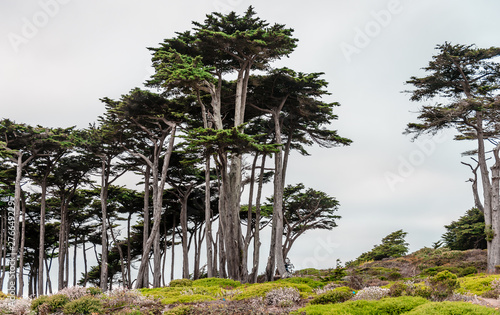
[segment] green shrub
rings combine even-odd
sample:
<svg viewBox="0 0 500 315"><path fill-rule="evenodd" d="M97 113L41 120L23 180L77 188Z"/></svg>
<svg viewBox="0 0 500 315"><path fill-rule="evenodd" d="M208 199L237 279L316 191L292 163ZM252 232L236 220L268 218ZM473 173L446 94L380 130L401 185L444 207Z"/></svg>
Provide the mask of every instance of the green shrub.
<svg viewBox="0 0 500 315"><path fill-rule="evenodd" d="M304 284L308 286L312 289L320 288L324 286L324 283L315 280L311 278L299 277L293 277L291 278L282 279L275 281L278 283L287 283L300 284Z"/></svg>
<svg viewBox="0 0 500 315"><path fill-rule="evenodd" d="M177 280L172 280L169 284L170 287L183 287L192 286L193 284L193 280L187 279L175 279Z"/></svg>
<svg viewBox="0 0 500 315"><path fill-rule="evenodd" d="M405 295L407 295L408 285L407 285L402 282L395 282L389 289L389 296L392 297L397 297Z"/></svg>
<svg viewBox="0 0 500 315"><path fill-rule="evenodd" d="M291 313L292 314L303 314L304 311L308 315L330 314L347 315L345 314L354 315L364 315L371 314L375 315L390 314L392 315L403 314L423 304L429 303L428 300L418 297L399 297L397 298L385 298L378 301L373 300L373 301L360 300L354 301L347 301L341 304L310 305Z"/></svg>
<svg viewBox="0 0 500 315"><path fill-rule="evenodd" d="M472 314L477 315L485 315L498 314L498 312L492 309L485 306L474 305L469 303L463 302L431 302L419 306L415 308L406 314L411 315L468 315Z"/></svg>
<svg viewBox="0 0 500 315"><path fill-rule="evenodd" d="M96 296L102 294L102 290L98 287L89 287L88 289L87 287L87 292L89 295Z"/></svg>
<svg viewBox="0 0 500 315"><path fill-rule="evenodd" d="M439 299L444 298L452 294L454 290L460 287L460 284L456 275L446 270L441 272L440 272L434 276L429 278L429 281L434 292L434 296Z"/></svg>
<svg viewBox="0 0 500 315"><path fill-rule="evenodd" d="M391 272L388 277L389 280L394 281L399 279L403 276L398 272Z"/></svg>
<svg viewBox="0 0 500 315"><path fill-rule="evenodd" d="M205 278L203 279L199 279L192 282L192 286L213 287L230 288L235 288L241 286L241 282L229 279L215 278Z"/></svg>
<svg viewBox="0 0 500 315"><path fill-rule="evenodd" d="M421 297L415 297L403 296L396 298L385 298L380 300L375 306L377 310L376 314L402 314L407 312L421 305L430 302L426 299Z"/></svg>
<svg viewBox="0 0 500 315"><path fill-rule="evenodd" d="M478 272L477 268L474 266L470 266L465 268L464 268L459 271L458 276L459 277L463 277L474 274L477 274Z"/></svg>
<svg viewBox="0 0 500 315"><path fill-rule="evenodd" d="M460 288L456 292L464 294L469 292L472 294L481 295L488 291L492 291L491 282L496 279L500 279L500 275L489 275L479 274L479 275L460 278L459 280L460 284Z"/></svg>
<svg viewBox="0 0 500 315"><path fill-rule="evenodd" d="M91 296L85 296L70 302L66 304L63 308L63 314L74 314L83 315L96 313L98 314L102 314L104 310L103 309L103 302L99 299L95 297Z"/></svg>
<svg viewBox="0 0 500 315"><path fill-rule="evenodd" d="M31 309L38 313L42 312L42 308L44 312L55 312L61 310L70 300L66 295L60 294L55 294L51 296L41 296L31 301Z"/></svg>
<svg viewBox="0 0 500 315"><path fill-rule="evenodd" d="M232 299L235 300L242 300L252 298L263 297L270 291L274 289L285 287L292 287L297 289L301 294L301 296L306 296L313 291L309 286L305 284L285 282L273 281L275 282L270 282L254 284L247 285L244 290L235 295Z"/></svg>
<svg viewBox="0 0 500 315"><path fill-rule="evenodd" d="M320 304L339 303L344 302L350 299L354 296L352 289L348 287L339 287L322 294L310 301L311 304Z"/></svg>
<svg viewBox="0 0 500 315"><path fill-rule="evenodd" d="M33 310L38 314L40 311L40 306L44 304L48 305L48 302L49 296L42 295L37 298L32 300L31 305L31 309Z"/></svg>

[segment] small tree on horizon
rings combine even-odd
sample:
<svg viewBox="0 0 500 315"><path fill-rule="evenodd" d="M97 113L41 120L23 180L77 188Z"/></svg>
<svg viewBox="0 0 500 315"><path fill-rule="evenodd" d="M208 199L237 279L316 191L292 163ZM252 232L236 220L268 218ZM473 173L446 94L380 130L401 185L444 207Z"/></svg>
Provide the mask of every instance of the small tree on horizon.
<svg viewBox="0 0 500 315"><path fill-rule="evenodd" d="M408 233L401 229L391 233L382 239L381 244L375 246L371 251L361 254L354 262L360 263L372 260L381 260L385 258L395 258L403 256L407 254L409 250L408 248L409 244L405 240L405 238Z"/></svg>

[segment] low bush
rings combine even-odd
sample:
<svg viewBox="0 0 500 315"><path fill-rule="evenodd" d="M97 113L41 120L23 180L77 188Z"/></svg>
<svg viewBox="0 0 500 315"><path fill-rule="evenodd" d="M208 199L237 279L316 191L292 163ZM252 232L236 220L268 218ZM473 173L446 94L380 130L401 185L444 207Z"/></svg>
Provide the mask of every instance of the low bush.
<svg viewBox="0 0 500 315"><path fill-rule="evenodd" d="M404 314L411 315L467 315L471 314L478 315L487 315L498 314L498 312L490 308L485 306L475 305L469 303L463 302L431 302L419 306L415 308L409 312Z"/></svg>
<svg viewBox="0 0 500 315"><path fill-rule="evenodd" d="M170 287L183 287L192 286L193 284L193 280L187 279L175 279L177 280L172 280L169 284Z"/></svg>
<svg viewBox="0 0 500 315"><path fill-rule="evenodd" d="M344 302L350 299L354 296L353 290L351 288L347 287L339 287L322 294L318 296L310 301L311 304L320 304L339 303Z"/></svg>
<svg viewBox="0 0 500 315"><path fill-rule="evenodd" d="M491 275L479 274L479 275L464 277L459 279L460 284L460 288L456 290L457 292L465 294L465 293L469 293L478 295L482 295L487 292L493 290L492 283L495 280L500 279L500 275Z"/></svg>
<svg viewBox="0 0 500 315"><path fill-rule="evenodd" d="M281 282L276 281L274 282L268 282L264 283L252 284L245 286L244 290L234 295L233 300L241 300L260 297L264 297L270 291L274 289L285 287L292 287L297 289L302 295L306 296L310 294L312 290L308 285L299 283Z"/></svg>
<svg viewBox="0 0 500 315"><path fill-rule="evenodd" d="M352 315L381 314L392 314L390 315L404 314L421 305L429 302L428 300L418 297L400 297L396 298L385 298L378 301L369 301L365 300L347 301L341 304L314 305L310 305L291 313L299 315L305 313L309 315L332 314L348 314Z"/></svg>
<svg viewBox="0 0 500 315"><path fill-rule="evenodd" d="M87 294L94 296L96 296L102 294L102 290L98 287L88 287L86 291L87 291Z"/></svg>
<svg viewBox="0 0 500 315"><path fill-rule="evenodd" d="M442 300L451 295L455 289L459 288L460 286L457 276L449 271L445 270L440 272L434 276L429 278L429 282L433 291L433 298L437 300Z"/></svg>
<svg viewBox="0 0 500 315"><path fill-rule="evenodd" d="M63 294L55 294L51 296L41 296L31 301L31 309L35 311L38 314L47 314L58 311L62 310L65 305L70 302L69 297Z"/></svg>
<svg viewBox="0 0 500 315"><path fill-rule="evenodd" d="M76 314L80 315L95 314L103 314L104 312L103 302L99 299L95 297L89 296L83 296L83 297L65 304L63 308L63 314Z"/></svg>
<svg viewBox="0 0 500 315"><path fill-rule="evenodd" d="M242 285L239 281L231 280L232 279L213 278L205 278L203 279L199 279L192 282L192 286L213 287L215 287L214 286L228 289L229 288L236 288Z"/></svg>
<svg viewBox="0 0 500 315"><path fill-rule="evenodd" d="M276 283L283 283L300 284L304 284L310 287L311 291L310 292L314 289L320 288L324 286L324 282L317 281L311 278L299 277L293 277L291 278L281 279L276 281Z"/></svg>

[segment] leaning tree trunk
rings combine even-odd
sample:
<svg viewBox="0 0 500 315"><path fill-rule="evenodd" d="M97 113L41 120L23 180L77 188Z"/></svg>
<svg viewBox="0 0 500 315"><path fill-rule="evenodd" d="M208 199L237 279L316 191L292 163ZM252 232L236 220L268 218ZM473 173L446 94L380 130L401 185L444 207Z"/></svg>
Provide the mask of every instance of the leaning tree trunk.
<svg viewBox="0 0 500 315"><path fill-rule="evenodd" d="M166 154L164 158L161 174L161 179L158 173L158 168L159 154L155 157L155 161L151 166L153 174L153 212L154 210L153 218L154 222L151 230L151 234L148 239L143 249L143 254L138 272L138 280L136 284L137 289L142 287L144 274L147 272L147 267L149 264L149 253L152 247L160 227L163 193L168 167L174 144L175 137L176 125L172 123L171 127L170 138ZM155 149L161 150L162 144Z"/></svg>
<svg viewBox="0 0 500 315"><path fill-rule="evenodd" d="M483 124L482 113L478 111L476 114L477 121L476 126L478 146L478 159L483 189L485 227L487 246L487 273L495 273L496 268L495 266L500 264L500 252L496 245L498 242L494 239L500 237L497 226L493 226L494 217L492 199L493 188L489 177L489 173L486 161L483 130L482 125Z"/></svg>

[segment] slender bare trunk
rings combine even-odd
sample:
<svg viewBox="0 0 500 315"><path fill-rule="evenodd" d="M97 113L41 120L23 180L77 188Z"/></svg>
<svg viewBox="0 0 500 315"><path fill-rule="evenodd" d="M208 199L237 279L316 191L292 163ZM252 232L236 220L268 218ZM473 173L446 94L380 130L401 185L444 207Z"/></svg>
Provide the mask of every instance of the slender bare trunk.
<svg viewBox="0 0 500 315"><path fill-rule="evenodd" d="M171 264L171 275L170 279L171 281L174 280L174 276L175 250L175 230L176 224L175 219L175 215L173 215L172 234L171 239L172 237L172 245Z"/></svg>
<svg viewBox="0 0 500 315"><path fill-rule="evenodd" d="M209 278L214 277L213 257L212 238L212 213L210 201L210 155L206 153L205 170L205 226L206 224L205 232L206 244L207 262L207 275Z"/></svg>
<svg viewBox="0 0 500 315"><path fill-rule="evenodd" d="M101 190L100 194L101 202L101 227L102 231L101 238L102 236L101 251L101 265L100 284L100 288L103 292L107 291L108 285L108 246L107 223L107 208L108 186L108 181L107 164L105 158L102 158L102 162L101 169L102 167L101 180Z"/></svg>
<svg viewBox="0 0 500 315"><path fill-rule="evenodd" d="M253 262L252 273L250 277L250 282L255 283L257 282L260 256L260 245L261 247L260 236L261 204L262 191L263 187L263 180L265 171L266 155L264 154L261 161L259 180L257 193L256 200L255 228L254 233L254 243Z"/></svg>
<svg viewBox="0 0 500 315"><path fill-rule="evenodd" d="M144 218L143 233L143 248L145 248L149 235L150 218L149 213L149 203L150 185L149 180L150 182L151 169L149 165L147 165L145 170L144 185L144 209L143 214ZM137 282L142 281L143 283L141 286L149 287L149 272L145 272L142 279L137 278Z"/></svg>
<svg viewBox="0 0 500 315"><path fill-rule="evenodd" d="M162 203L163 191L165 183L170 157L172 153L175 137L176 126L172 125L171 129L169 145L165 156L160 179L158 175L158 167L159 153L155 159L156 163L153 163L152 167L153 177L153 199L154 223L152 228L150 237L149 237L143 250L143 255L138 273L138 279L143 279L145 271L147 272L146 268L149 264L149 253L158 232L160 226L161 218ZM135 288L141 288L142 283L138 281ZM158 150L161 150L161 146L159 146Z"/></svg>
<svg viewBox="0 0 500 315"><path fill-rule="evenodd" d="M45 255L45 249L44 245L45 241L45 228L46 206L46 202L47 180L47 176L44 176L41 185L41 197L40 218L40 222L39 245L39 249L38 272L38 295L44 295L43 286L44 265Z"/></svg>
<svg viewBox="0 0 500 315"><path fill-rule="evenodd" d="M187 201L190 193L186 193L182 196L181 200L181 208L180 219L182 238L183 260L183 273L182 277L188 280L189 276L189 262L188 249L187 220Z"/></svg>

